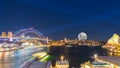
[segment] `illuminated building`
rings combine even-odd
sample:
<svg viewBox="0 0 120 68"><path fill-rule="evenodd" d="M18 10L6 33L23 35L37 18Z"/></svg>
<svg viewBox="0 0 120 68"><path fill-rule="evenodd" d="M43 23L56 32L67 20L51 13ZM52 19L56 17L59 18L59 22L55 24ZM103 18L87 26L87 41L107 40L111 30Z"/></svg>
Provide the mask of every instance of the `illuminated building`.
<svg viewBox="0 0 120 68"><path fill-rule="evenodd" d="M67 42L67 38L64 38L64 42Z"/></svg>
<svg viewBox="0 0 120 68"><path fill-rule="evenodd" d="M120 51L120 38L118 34L113 34L113 36L107 41L106 45L103 46L103 48L105 48L109 50L109 51L118 52Z"/></svg>
<svg viewBox="0 0 120 68"><path fill-rule="evenodd" d="M8 32L8 38L11 38L12 36L12 32Z"/></svg>
<svg viewBox="0 0 120 68"><path fill-rule="evenodd" d="M6 32L2 32L2 35L1 33L2 38L6 38L7 37Z"/></svg>
<svg viewBox="0 0 120 68"><path fill-rule="evenodd" d="M56 61L56 67L54 68L69 68L69 61L64 59L64 56L62 56L61 55L60 60Z"/></svg>
<svg viewBox="0 0 120 68"><path fill-rule="evenodd" d="M119 44L119 35L115 34L108 40L108 42L106 43L113 45L117 44L118 46Z"/></svg>
<svg viewBox="0 0 120 68"><path fill-rule="evenodd" d="M9 41L13 41L12 36L12 32L8 32L8 35Z"/></svg>
<svg viewBox="0 0 120 68"><path fill-rule="evenodd" d="M49 38L47 36L46 39L46 43L48 43Z"/></svg>

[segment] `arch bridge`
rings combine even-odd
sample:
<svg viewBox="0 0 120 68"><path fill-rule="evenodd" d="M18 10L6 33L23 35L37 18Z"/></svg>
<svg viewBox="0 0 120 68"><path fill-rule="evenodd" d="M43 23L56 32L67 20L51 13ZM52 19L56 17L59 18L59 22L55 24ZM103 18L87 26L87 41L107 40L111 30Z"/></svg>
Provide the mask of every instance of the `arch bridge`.
<svg viewBox="0 0 120 68"><path fill-rule="evenodd" d="M31 28L26 28L28 29L24 29L16 31L13 35L14 38L17 38L17 40L22 40L20 39L29 40L40 40L42 42L47 43L48 41L48 39L44 37L42 33L35 29Z"/></svg>

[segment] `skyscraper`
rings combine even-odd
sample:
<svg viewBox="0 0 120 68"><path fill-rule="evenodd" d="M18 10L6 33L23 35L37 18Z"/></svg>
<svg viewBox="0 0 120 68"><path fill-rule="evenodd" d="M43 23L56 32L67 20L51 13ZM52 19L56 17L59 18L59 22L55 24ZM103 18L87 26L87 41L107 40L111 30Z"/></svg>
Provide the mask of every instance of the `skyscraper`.
<svg viewBox="0 0 120 68"><path fill-rule="evenodd" d="M9 41L13 41L12 34L12 32L8 32L8 35Z"/></svg>
<svg viewBox="0 0 120 68"><path fill-rule="evenodd" d="M7 37L6 32L2 32L2 35L1 33L2 38L6 38Z"/></svg>
<svg viewBox="0 0 120 68"><path fill-rule="evenodd" d="M8 38L12 38L12 32L8 32Z"/></svg>

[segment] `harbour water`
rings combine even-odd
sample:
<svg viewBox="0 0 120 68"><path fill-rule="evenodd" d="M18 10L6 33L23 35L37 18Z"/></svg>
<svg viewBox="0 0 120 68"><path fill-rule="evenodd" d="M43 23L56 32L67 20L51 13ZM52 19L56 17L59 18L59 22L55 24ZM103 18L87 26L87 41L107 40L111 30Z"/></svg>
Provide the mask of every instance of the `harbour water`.
<svg viewBox="0 0 120 68"><path fill-rule="evenodd" d="M63 47L59 46L55 46L48 48L48 52L50 56L54 56L55 57L50 60L51 61L53 66L55 66L55 62L57 58L58 58L62 55L68 58L70 67L70 68L74 67L72 68L80 68L80 64L81 64L87 61L91 61L91 62L95 60L91 58L93 57L92 56L95 54L100 55L98 56L102 56L109 55L109 52L105 49L104 49L100 46L96 46L94 47L90 46L86 46L82 45L84 46L74 46L70 47L62 46Z"/></svg>
<svg viewBox="0 0 120 68"><path fill-rule="evenodd" d="M26 60L30 59L33 54L40 52L46 51L46 48L41 49L38 47L29 46L29 47L24 48L22 49L10 51L4 52L0 52L0 68L22 68L20 67Z"/></svg>

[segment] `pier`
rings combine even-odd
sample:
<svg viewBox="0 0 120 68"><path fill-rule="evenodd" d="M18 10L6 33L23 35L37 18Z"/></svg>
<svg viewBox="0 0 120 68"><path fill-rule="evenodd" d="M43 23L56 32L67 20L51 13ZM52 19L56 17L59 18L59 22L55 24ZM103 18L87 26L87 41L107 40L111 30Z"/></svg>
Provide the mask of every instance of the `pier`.
<svg viewBox="0 0 120 68"><path fill-rule="evenodd" d="M111 66L118 68L120 68L120 57L116 56L98 56L98 60L110 63Z"/></svg>

